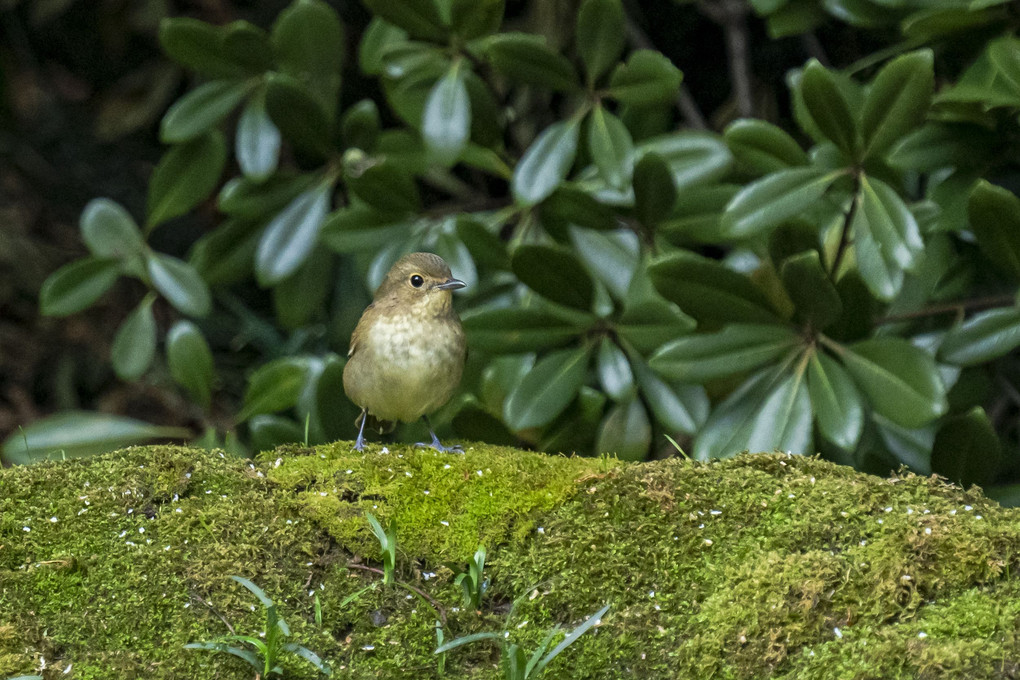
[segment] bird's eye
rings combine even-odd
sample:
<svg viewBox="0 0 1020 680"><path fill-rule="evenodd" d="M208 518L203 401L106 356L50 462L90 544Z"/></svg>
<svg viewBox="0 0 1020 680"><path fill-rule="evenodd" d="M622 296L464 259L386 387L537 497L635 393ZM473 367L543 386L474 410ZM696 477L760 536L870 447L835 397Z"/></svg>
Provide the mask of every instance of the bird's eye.
<svg viewBox="0 0 1020 680"><path fill-rule="evenodd" d="M410 282L413 287L419 288L423 285L424 281L423 277L417 274L415 274L410 277Z"/></svg>

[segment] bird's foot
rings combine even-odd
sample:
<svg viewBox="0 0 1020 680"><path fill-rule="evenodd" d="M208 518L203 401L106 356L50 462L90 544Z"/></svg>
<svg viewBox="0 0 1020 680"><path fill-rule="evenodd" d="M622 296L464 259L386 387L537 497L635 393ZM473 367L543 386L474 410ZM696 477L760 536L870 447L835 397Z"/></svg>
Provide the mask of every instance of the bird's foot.
<svg viewBox="0 0 1020 680"><path fill-rule="evenodd" d="M438 451L443 452L464 453L463 447L459 445L447 446L443 445L435 434L430 432L432 435L432 442L430 443L419 442L414 445L417 447L430 447Z"/></svg>
<svg viewBox="0 0 1020 680"><path fill-rule="evenodd" d="M361 453L364 449L365 443L363 436L359 435L352 449Z"/></svg>

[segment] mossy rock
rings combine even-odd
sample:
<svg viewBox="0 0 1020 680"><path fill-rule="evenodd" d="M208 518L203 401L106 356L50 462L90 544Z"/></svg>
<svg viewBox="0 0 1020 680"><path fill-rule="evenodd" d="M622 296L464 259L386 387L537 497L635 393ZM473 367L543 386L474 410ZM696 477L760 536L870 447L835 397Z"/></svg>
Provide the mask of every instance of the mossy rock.
<svg viewBox="0 0 1020 680"><path fill-rule="evenodd" d="M344 442L312 449L282 449L252 461L194 449L161 446L133 448L100 457L0 470L0 678L36 672L50 678L252 678L252 670L236 657L182 648L229 633L258 634L266 621L257 600L228 576L249 577L277 602L295 640L330 662L336 678L500 678L498 647L483 641L435 657L437 617L443 616L445 640L481 631L509 631L509 638L530 651L555 624L570 629L608 603L609 613L548 666L549 678L1014 678L1020 673L1020 514L935 478L904 475L883 480L813 458L750 454L710 465L677 460L628 465L609 459L565 458L476 444L463 456L397 447L356 453ZM490 589L480 611L464 610L449 564L466 562L480 542L488 548ZM378 586L378 546L363 517L366 510L398 526L398 579L415 588ZM292 655L283 662L287 678L317 678L312 666Z"/></svg>

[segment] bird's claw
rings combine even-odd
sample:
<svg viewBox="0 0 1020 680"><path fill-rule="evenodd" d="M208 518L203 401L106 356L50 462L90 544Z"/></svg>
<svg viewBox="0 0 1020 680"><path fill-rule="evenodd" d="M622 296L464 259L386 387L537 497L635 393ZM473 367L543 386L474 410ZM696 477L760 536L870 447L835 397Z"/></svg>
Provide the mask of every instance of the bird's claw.
<svg viewBox="0 0 1020 680"><path fill-rule="evenodd" d="M463 447L461 445L445 446L436 437L431 443L419 442L415 444L415 447L430 447L440 452L449 453L464 453Z"/></svg>

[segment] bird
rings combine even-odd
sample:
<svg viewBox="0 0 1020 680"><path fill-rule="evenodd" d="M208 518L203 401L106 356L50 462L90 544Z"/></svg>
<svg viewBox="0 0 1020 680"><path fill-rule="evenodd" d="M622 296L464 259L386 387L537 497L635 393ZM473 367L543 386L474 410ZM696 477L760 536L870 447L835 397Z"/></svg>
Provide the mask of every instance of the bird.
<svg viewBox="0 0 1020 680"><path fill-rule="evenodd" d="M466 339L460 320L452 306L452 291L466 287L466 283L453 277L449 266L440 256L425 252L415 252L402 257L392 266L353 331L343 377L345 394L361 411L356 424L360 429L353 449L363 451L365 423L371 417L380 422L380 432L390 428L394 421L411 422L423 419L432 438L431 444L417 443L441 451L463 451L460 446L445 447L436 435L427 416L448 402L459 386L466 356Z"/></svg>

